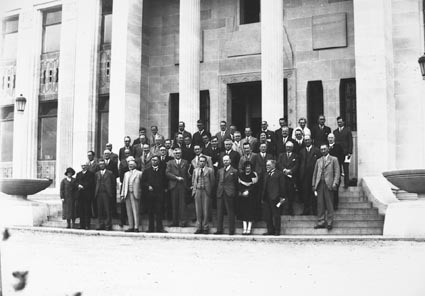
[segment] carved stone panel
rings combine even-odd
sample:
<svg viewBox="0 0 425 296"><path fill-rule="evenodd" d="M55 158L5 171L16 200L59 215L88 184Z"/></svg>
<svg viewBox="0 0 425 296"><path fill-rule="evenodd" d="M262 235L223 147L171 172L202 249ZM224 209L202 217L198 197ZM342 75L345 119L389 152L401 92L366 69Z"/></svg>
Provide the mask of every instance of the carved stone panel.
<svg viewBox="0 0 425 296"><path fill-rule="evenodd" d="M40 101L51 100L57 99L58 95L59 68L59 52L54 52L41 55L40 71L40 82L39 97Z"/></svg>

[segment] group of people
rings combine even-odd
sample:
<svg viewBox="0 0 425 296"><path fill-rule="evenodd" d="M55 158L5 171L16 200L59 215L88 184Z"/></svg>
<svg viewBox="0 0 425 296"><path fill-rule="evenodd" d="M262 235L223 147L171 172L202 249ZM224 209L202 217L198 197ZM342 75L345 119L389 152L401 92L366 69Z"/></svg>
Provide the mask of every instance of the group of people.
<svg viewBox="0 0 425 296"><path fill-rule="evenodd" d="M293 129L288 126L286 118L279 118L280 129L269 131L267 122L263 120L258 138L253 135L250 127L244 128L244 135L233 125L228 126L225 121L220 122L220 130L214 135L207 131L202 121L197 122L197 130L193 135L185 129L185 122L179 122L178 131L173 139L165 139L159 132L157 126L152 126L150 137L144 127L139 128L139 137L131 143L131 138L126 136L118 154L112 153L112 145L108 143L102 157L97 160L93 151L88 152L87 159L74 179L75 170L67 168L60 187L60 193L63 204L63 218L67 220L67 227L72 228L76 217L80 217L80 228L89 230L91 217L98 217L98 230L112 230L112 218L119 207L121 226L129 222L127 232L139 232L141 225L141 215L147 212L149 219L148 232L164 232L163 219L171 220L170 227L185 227L191 217L186 204L194 201L196 220L196 234L209 234L213 207L217 210L216 234L224 234L223 219L226 211L228 218L228 234L234 235L236 218L243 221L243 234L251 235L253 222L263 219L267 222L267 235L281 235L281 214L294 215L294 202L297 196L303 205L303 215L317 215L316 228L332 229L334 211L338 206L338 189L343 174L345 187L349 186L349 163L353 145L351 132L341 117L337 118L338 128L333 131L325 124L325 117L320 115L317 123L309 129L305 118L298 119L299 126Z"/></svg>

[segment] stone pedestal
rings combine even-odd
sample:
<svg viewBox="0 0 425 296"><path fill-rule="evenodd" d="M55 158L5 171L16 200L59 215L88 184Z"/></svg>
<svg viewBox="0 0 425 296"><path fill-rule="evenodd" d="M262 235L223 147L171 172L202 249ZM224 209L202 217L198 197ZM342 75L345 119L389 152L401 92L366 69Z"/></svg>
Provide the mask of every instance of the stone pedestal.
<svg viewBox="0 0 425 296"><path fill-rule="evenodd" d="M48 215L49 211L47 204L27 200L25 196L11 196L5 195L0 193L0 224L2 227L15 226L40 226L43 222L47 220Z"/></svg>
<svg viewBox="0 0 425 296"><path fill-rule="evenodd" d="M200 8L200 0L185 0L180 2L179 35L179 120L184 121L188 130L196 130L196 122L199 118L200 110L200 65L201 35Z"/></svg>
<svg viewBox="0 0 425 296"><path fill-rule="evenodd" d="M354 8L355 46L356 80L358 128L358 175L361 177L379 174L383 171L394 168L396 156L395 151L397 137L395 128L396 124L394 93L394 70L392 33L392 1L382 0L371 1L365 0L357 0L353 2Z"/></svg>
<svg viewBox="0 0 425 296"><path fill-rule="evenodd" d="M114 146L116 151L123 146L123 139L126 135L133 137L138 134L141 110L140 109L141 92L142 46L142 34L143 0L124 0L113 6L111 58L110 92L109 115L109 140Z"/></svg>
<svg viewBox="0 0 425 296"><path fill-rule="evenodd" d="M283 25L283 0L263 0L261 3L261 15L266 17L261 17L261 69L262 91L262 120L268 121L271 130L278 128L278 118L283 117L284 111L284 103L283 99L284 89L284 74L283 70L284 64L284 51L283 40L284 36Z"/></svg>
<svg viewBox="0 0 425 296"><path fill-rule="evenodd" d="M407 238L416 238L425 237L425 199L420 199L416 201L405 201L388 205L385 218L384 229L383 236L393 236Z"/></svg>

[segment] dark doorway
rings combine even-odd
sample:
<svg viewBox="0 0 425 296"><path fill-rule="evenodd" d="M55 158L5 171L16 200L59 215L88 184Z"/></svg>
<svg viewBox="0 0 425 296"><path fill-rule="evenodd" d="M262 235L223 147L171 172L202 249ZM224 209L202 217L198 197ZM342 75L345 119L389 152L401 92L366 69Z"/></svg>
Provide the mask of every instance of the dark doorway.
<svg viewBox="0 0 425 296"><path fill-rule="evenodd" d="M349 78L347 79L341 79L340 84L340 115L345 119L345 125L353 131L357 131L356 110L356 82L355 78Z"/></svg>
<svg viewBox="0 0 425 296"><path fill-rule="evenodd" d="M237 126L237 129L243 134L245 127L251 127L254 135L258 137L261 127L261 81L256 81L254 82L239 83L233 84L229 84L231 95L231 123Z"/></svg>
<svg viewBox="0 0 425 296"><path fill-rule="evenodd" d="M311 127L317 123L318 117L324 113L323 90L322 81L309 81L307 87L307 116L308 126Z"/></svg>

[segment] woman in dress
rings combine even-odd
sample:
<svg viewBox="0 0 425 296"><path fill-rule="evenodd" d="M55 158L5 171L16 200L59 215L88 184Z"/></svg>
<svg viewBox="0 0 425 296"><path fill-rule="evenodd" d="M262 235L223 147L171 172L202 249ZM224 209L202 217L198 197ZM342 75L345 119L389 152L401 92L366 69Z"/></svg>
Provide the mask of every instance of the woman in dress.
<svg viewBox="0 0 425 296"><path fill-rule="evenodd" d="M66 177L61 181L60 188L60 197L62 201L63 215L63 219L67 221L67 228L74 227L76 215L76 202L77 184L75 178L72 177L75 173L74 169L70 168L67 168L65 174Z"/></svg>
<svg viewBox="0 0 425 296"><path fill-rule="evenodd" d="M243 165L243 169L240 173L238 178L239 196L239 219L243 221L243 235L247 235L251 234L251 227L256 215L256 208L257 204L256 197L256 184L258 181L258 177L257 173L252 170L252 164L250 161L246 161Z"/></svg>

